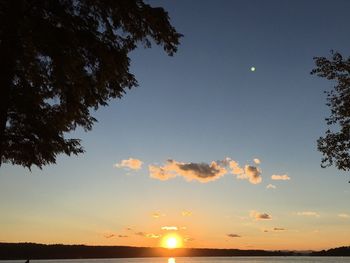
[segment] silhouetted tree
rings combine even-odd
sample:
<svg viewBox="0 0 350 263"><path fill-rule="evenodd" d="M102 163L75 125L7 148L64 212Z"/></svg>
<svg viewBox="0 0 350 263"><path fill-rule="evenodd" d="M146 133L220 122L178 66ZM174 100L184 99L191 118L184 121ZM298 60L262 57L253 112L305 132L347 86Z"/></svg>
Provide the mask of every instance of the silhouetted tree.
<svg viewBox="0 0 350 263"><path fill-rule="evenodd" d="M334 164L339 170L350 170L350 58L347 59L343 59L342 55L337 52L332 52L332 57L328 59L324 57L318 57L314 58L317 67L310 73L337 82L333 90L324 92L327 94L327 104L330 108L331 112L330 116L326 119L327 125L334 127L332 130L328 129L325 134L325 136L318 139L318 150L324 155L321 166L324 167L330 166Z"/></svg>
<svg viewBox="0 0 350 263"><path fill-rule="evenodd" d="M84 152L79 139L67 139L64 135L80 126L86 131L91 129L96 119L90 114L91 110L106 105L109 99L121 97L126 90L138 85L134 75L129 72L129 61L128 53L140 43L149 48L152 42L163 47L169 56L177 51L180 35L170 23L167 12L162 8L152 7L141 0L0 0L0 163L8 162L30 168L33 164L39 167L55 162L57 154L64 153L68 155Z"/></svg>

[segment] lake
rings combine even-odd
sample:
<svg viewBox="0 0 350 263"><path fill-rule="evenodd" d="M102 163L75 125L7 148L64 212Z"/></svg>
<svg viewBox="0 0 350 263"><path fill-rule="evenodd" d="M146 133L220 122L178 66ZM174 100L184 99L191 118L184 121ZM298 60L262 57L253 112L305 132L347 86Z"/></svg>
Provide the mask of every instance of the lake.
<svg viewBox="0 0 350 263"><path fill-rule="evenodd" d="M63 260L30 260L30 263L265 263L269 262L276 263L320 263L324 262L341 263L350 263L350 257L181 257L179 258L135 258L101 259L85 259ZM25 260L0 260L1 263L14 263L25 262Z"/></svg>

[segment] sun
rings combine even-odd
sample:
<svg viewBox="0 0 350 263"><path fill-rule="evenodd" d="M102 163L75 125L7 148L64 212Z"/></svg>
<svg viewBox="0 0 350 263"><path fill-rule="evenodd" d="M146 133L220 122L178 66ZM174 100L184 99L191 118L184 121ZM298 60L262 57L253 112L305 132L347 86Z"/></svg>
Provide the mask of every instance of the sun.
<svg viewBox="0 0 350 263"><path fill-rule="evenodd" d="M182 247L182 240L180 236L176 234L171 234L164 236L162 240L162 247L170 249L178 248Z"/></svg>

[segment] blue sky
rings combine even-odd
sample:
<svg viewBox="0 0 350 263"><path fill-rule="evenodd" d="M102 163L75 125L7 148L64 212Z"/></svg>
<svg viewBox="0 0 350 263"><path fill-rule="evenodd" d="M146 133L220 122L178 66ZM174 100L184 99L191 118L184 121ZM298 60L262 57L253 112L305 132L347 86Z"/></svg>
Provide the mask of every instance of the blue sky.
<svg viewBox="0 0 350 263"><path fill-rule="evenodd" d="M156 232L161 225L185 225L187 230L181 234L194 240L186 246L197 246L281 249L317 249L349 243L350 210L348 204L350 193L348 174L332 168L322 169L320 165L321 155L316 148L316 141L326 130L324 119L328 114L323 91L331 88L333 84L309 74L313 67L313 56L329 56L331 48L350 55L349 18L350 1L334 1L190 1L150 1L150 5L160 5L168 11L173 25L184 36L175 57L169 57L158 47L147 49L139 48L131 54L131 70L136 76L140 86L127 92L121 100L111 101L108 107L102 108L93 114L98 120L91 132L85 133L79 130L73 135L82 139L86 153L78 157L59 156L57 164L30 171L17 166L3 165L0 171L0 232L4 233L0 241L22 241L128 245L157 245L158 241L135 235L135 232ZM229 174L212 182L185 181L181 176L163 181L149 177L148 164L163 168L168 158L180 163L209 163L230 157L244 167L245 163L256 167L252 159L259 158L262 183L253 184ZM129 158L133 158L144 162L140 170L117 168L113 165ZM272 220L252 220L253 210L271 215ZM272 174L288 175L291 180L275 181L270 178ZM181 217L181 211L191 211L191 217ZM238 234L242 238L227 238L230 233ZM267 184L274 184L277 189L266 189ZM116 238L104 238L109 233L115 234ZM152 218L153 213L162 214L161 218ZM271 231L275 228L284 228L284 231ZM255 72L249 71L252 66L257 67ZM129 237L117 239L118 234Z"/></svg>

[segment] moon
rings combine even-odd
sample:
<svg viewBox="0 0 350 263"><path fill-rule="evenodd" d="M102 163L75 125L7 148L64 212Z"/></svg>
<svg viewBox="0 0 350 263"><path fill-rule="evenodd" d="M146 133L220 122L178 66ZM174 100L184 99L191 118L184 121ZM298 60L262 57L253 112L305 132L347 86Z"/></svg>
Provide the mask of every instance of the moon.
<svg viewBox="0 0 350 263"><path fill-rule="evenodd" d="M250 69L253 73L256 69L256 68L252 66Z"/></svg>

